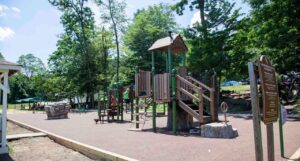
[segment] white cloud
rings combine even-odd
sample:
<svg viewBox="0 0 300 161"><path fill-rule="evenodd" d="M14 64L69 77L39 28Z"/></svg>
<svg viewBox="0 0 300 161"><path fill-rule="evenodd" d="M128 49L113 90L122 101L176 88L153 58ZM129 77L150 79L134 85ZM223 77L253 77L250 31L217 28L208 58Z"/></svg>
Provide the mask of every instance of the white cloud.
<svg viewBox="0 0 300 161"><path fill-rule="evenodd" d="M11 7L11 10L17 13L20 13L21 11L19 8L15 7Z"/></svg>
<svg viewBox="0 0 300 161"><path fill-rule="evenodd" d="M7 27L0 27L0 41L3 41L7 39L12 38L15 34L15 33L11 28Z"/></svg>
<svg viewBox="0 0 300 161"><path fill-rule="evenodd" d="M191 20L190 25L191 26L192 26L197 22L201 23L200 15L200 11L198 11L195 13L194 14Z"/></svg>
<svg viewBox="0 0 300 161"><path fill-rule="evenodd" d="M86 5L89 7L90 7L90 8L94 14L95 22L98 27L102 22L100 18L101 14L100 10L97 4L93 1L88 1Z"/></svg>
<svg viewBox="0 0 300 161"><path fill-rule="evenodd" d="M5 16L7 11L10 9L5 5L0 4L0 16Z"/></svg>
<svg viewBox="0 0 300 161"><path fill-rule="evenodd" d="M7 14L8 12L8 14L13 13L16 15L18 15L21 11L19 8L15 7L9 7L5 5L1 4L0 5L0 18L2 16L6 16Z"/></svg>

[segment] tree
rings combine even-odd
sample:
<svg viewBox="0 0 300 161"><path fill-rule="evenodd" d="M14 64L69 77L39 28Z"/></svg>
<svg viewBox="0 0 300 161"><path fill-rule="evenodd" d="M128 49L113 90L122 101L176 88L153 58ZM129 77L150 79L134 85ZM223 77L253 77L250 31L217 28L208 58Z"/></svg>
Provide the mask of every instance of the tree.
<svg viewBox="0 0 300 161"><path fill-rule="evenodd" d="M292 70L300 70L300 26L299 19L300 9L300 5L299 1L295 0L273 0L269 1L263 0L246 0L252 6L253 10L247 19L247 27L239 29L239 34L244 33L246 39L245 40L246 52L256 51L255 57L259 57L261 54L268 55L271 60L275 65L277 72L281 73L285 73Z"/></svg>
<svg viewBox="0 0 300 161"><path fill-rule="evenodd" d="M33 55L34 54L28 53L30 54L21 55L18 60L17 63L23 66L23 70L22 72L29 78L40 73L44 72L46 69L42 61L38 58Z"/></svg>
<svg viewBox="0 0 300 161"><path fill-rule="evenodd" d="M126 5L125 1L121 0L122 1L116 0L96 0L96 2L99 6L103 6L104 7L104 11L101 16L102 20L104 20L104 22L109 22L111 25L112 26L115 38L115 42L117 50L117 69L116 82L119 82L119 72L120 46L119 48L120 40L119 41L120 34L121 34L125 32L126 24L128 20L127 20L125 12Z"/></svg>
<svg viewBox="0 0 300 161"><path fill-rule="evenodd" d="M4 60L4 57L0 51L0 60Z"/></svg>
<svg viewBox="0 0 300 161"><path fill-rule="evenodd" d="M64 70L59 71L61 72L65 72L65 74L68 78L77 88L79 94L87 94L86 103L91 97L92 107L94 107L94 94L98 88L99 79L98 81L99 70L97 66L97 59L95 59L99 53L95 49L91 44L91 40L94 36L95 31L94 26L94 19L93 14L90 8L85 5L88 0L76 0L78 1L68 0L63 1L59 0L48 0L52 5L57 7L57 8L64 13L61 17L61 22L63 25L65 32L58 43L58 49L56 53L55 52L52 61L55 57L62 58L66 58L61 62L68 62L67 65L63 65ZM60 62L57 58L54 64ZM70 53L66 53L65 51L70 51ZM63 42L65 41L70 43Z"/></svg>
<svg viewBox="0 0 300 161"><path fill-rule="evenodd" d="M151 54L147 51L153 43L158 39L168 36L168 31L176 31L177 27L174 18L174 16L170 7L164 4L160 4L158 5L151 6L146 9L140 10L136 13L132 23L129 27L126 34L124 36L124 42L128 49L132 51L133 53L129 55L127 64L133 67L137 67L140 69L151 70ZM156 60L163 60L159 63L157 62L156 66L158 70L165 68L164 67L165 63L160 63L165 61L165 57L161 54L157 54Z"/></svg>
<svg viewBox="0 0 300 161"><path fill-rule="evenodd" d="M9 97L9 102L13 102L18 99L26 98L31 97L41 97L45 96L44 94L45 90L43 87L43 85L47 77L47 71L43 63L40 58L36 57L32 54L26 54L20 56L18 61L17 62L23 66L23 71L9 78L10 87L11 93Z"/></svg>
<svg viewBox="0 0 300 161"><path fill-rule="evenodd" d="M190 1L182 0L174 6L178 14L182 14L185 5L189 5L191 9L195 8L200 9L201 24L198 22L194 24L192 28L185 29L185 35L189 44L191 48L190 52L188 54L188 65L191 70L199 72L205 72L209 71L216 72L220 80L221 76L224 75L230 71L230 66L231 60L229 52L231 49L229 42L230 38L235 34L237 26L239 23L238 18L240 15L238 10L233 10L234 4L235 3L231 3L226 0L211 0L207 1L201 0L196 0Z"/></svg>

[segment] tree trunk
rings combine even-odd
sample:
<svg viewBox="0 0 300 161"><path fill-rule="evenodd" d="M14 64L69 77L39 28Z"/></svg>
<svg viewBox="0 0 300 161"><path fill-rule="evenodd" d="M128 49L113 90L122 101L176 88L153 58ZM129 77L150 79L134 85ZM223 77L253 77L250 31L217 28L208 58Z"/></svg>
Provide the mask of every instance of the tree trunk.
<svg viewBox="0 0 300 161"><path fill-rule="evenodd" d="M95 103L94 94L93 92L90 96L91 104L91 108L94 109L95 107Z"/></svg>
<svg viewBox="0 0 300 161"><path fill-rule="evenodd" d="M176 119L177 131L187 131L193 127L193 117L191 116L185 111L180 107L177 104L176 113ZM172 107L170 102L168 105L168 115L167 128L168 130L172 130L173 124L173 120Z"/></svg>
<svg viewBox="0 0 300 161"><path fill-rule="evenodd" d="M205 1L206 0L198 0L198 3L200 12L200 16L201 24L204 30L204 37L208 36L207 35L206 24L204 15Z"/></svg>

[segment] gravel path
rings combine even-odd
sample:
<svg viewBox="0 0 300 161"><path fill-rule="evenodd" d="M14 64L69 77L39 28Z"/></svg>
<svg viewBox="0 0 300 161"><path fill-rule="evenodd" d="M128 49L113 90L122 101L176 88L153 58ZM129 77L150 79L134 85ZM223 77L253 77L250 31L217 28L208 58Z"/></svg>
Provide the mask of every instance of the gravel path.
<svg viewBox="0 0 300 161"><path fill-rule="evenodd" d="M251 119L245 118L228 117L229 122L233 127L238 129L239 137L232 139L215 139L192 136L177 136L159 133L153 133L151 130L152 125L150 120L145 124L146 132L133 132L127 130L131 123L115 123L95 124L93 119L97 117L97 112L92 112L81 114L69 114L70 119L56 120L46 120L46 114L40 112L35 114L29 113L10 113L8 117L59 135L65 137L90 145L143 161L200 161L217 160L250 161L255 160L253 134L253 127ZM300 121L288 121L284 126L284 130L286 150L286 156L291 156L300 146ZM275 161L284 160L280 156L278 124L274 124L275 152ZM262 133L264 145L264 152L265 160L267 160L266 156L267 152L266 147L266 129L262 123ZM156 122L159 127L166 127L166 117L160 117ZM129 121L129 114L124 118ZM223 119L222 115L219 119Z"/></svg>

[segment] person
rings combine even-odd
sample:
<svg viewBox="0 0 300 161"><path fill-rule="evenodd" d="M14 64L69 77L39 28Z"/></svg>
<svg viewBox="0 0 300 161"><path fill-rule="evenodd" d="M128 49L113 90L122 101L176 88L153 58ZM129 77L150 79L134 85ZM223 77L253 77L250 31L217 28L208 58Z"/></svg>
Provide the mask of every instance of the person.
<svg viewBox="0 0 300 161"><path fill-rule="evenodd" d="M111 99L111 109L115 109L116 107L116 100L114 96L112 94Z"/></svg>
<svg viewBox="0 0 300 161"><path fill-rule="evenodd" d="M126 114L129 109L129 105L130 101L129 96L129 88L127 88L123 94L123 98L126 105L125 107L127 108L125 108Z"/></svg>
<svg viewBox="0 0 300 161"><path fill-rule="evenodd" d="M32 108L33 110L33 114L35 114L36 108L37 107L36 102L34 102Z"/></svg>

